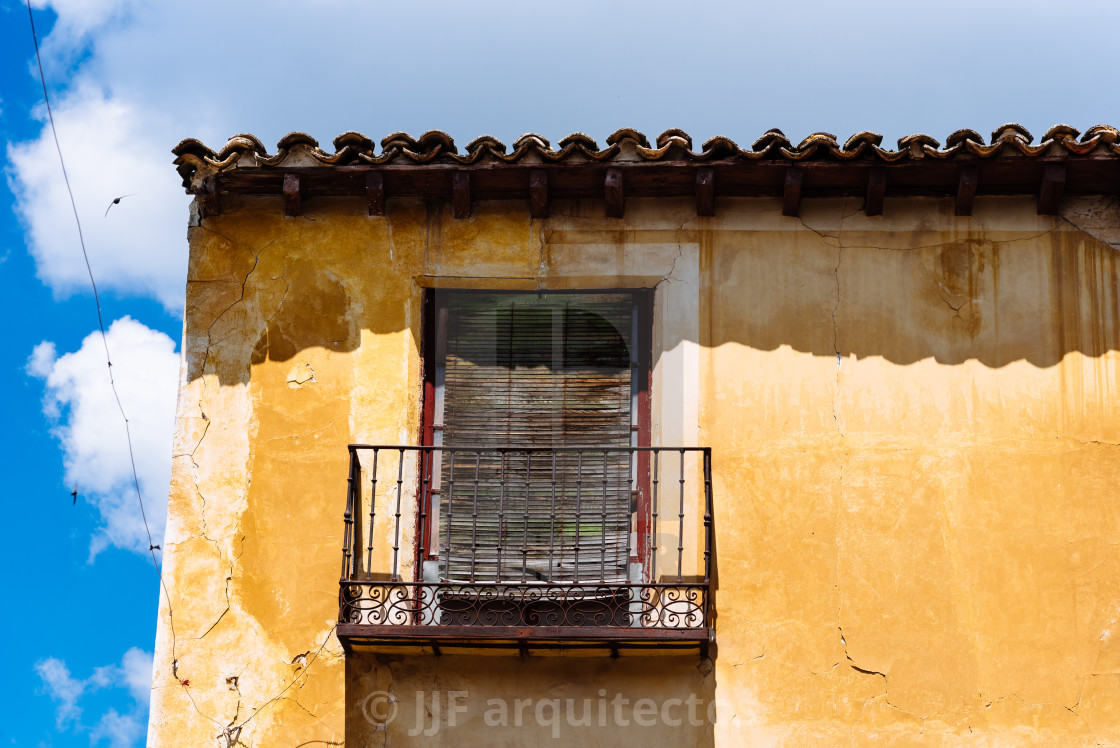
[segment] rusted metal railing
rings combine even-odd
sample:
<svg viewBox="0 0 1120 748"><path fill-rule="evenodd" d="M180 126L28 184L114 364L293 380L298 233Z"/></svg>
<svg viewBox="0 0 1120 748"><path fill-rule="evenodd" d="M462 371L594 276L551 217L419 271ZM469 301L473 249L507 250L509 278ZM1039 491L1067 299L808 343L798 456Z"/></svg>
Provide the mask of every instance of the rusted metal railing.
<svg viewBox="0 0 1120 748"><path fill-rule="evenodd" d="M624 639L693 638L708 631L712 553L711 449L668 447L438 447L351 445L342 563L339 624L351 636L364 631L382 638L429 638L462 634L495 636L516 631L520 640L533 633L565 639Z"/></svg>

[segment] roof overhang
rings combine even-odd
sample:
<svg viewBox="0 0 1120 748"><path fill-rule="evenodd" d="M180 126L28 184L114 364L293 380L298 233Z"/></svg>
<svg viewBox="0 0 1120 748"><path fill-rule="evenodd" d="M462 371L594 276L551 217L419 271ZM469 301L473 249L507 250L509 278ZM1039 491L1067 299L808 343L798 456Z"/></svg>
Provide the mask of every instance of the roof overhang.
<svg viewBox="0 0 1120 748"><path fill-rule="evenodd" d="M859 132L840 145L832 135L818 132L794 147L777 129L768 132L746 151L725 137L711 138L696 152L688 135L676 129L664 132L653 148L642 133L624 129L613 134L602 149L588 137L578 133L561 140L556 150L542 137L530 134L516 140L512 152L492 137L476 138L461 155L448 135L433 130L417 139L398 133L384 139L377 154L370 139L358 133L345 133L334 140L335 153L324 152L310 135L295 132L280 140L276 154L269 154L254 136L238 135L216 153L196 140L184 140L173 151L187 191L200 197L204 214L219 213L222 195L279 195L287 215L299 214L305 199L321 197L364 197L370 215L383 215L387 199L404 198L451 202L455 218L469 217L473 203L489 200L524 200L533 217L548 217L550 200L603 199L607 216L623 217L626 197L693 197L698 215L714 215L717 197L782 197L785 215L797 215L803 197L863 196L868 215L881 214L885 197L926 196L955 197L957 215L970 215L976 195L1035 195L1042 214L1055 214L1064 195L1120 194L1120 132L1109 126L1095 126L1078 139L1079 131L1064 125L1052 127L1037 145L1022 126L1008 124L996 130L989 145L972 129L953 132L944 148L932 137L916 134L899 140L897 150L881 149L881 135Z"/></svg>

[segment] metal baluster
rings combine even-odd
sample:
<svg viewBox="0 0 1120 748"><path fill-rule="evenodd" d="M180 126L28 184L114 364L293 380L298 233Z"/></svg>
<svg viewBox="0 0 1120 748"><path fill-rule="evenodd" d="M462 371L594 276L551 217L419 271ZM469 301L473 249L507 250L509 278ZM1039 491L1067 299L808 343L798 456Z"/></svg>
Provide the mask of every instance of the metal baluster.
<svg viewBox="0 0 1120 748"><path fill-rule="evenodd" d="M379 450L375 448L373 451L373 461L371 475L371 493L369 517L369 530L367 544L367 558L366 567L367 577L372 568L372 552L374 532L377 476Z"/></svg>
<svg viewBox="0 0 1120 748"><path fill-rule="evenodd" d="M401 508L403 477L403 465L405 457L405 450L401 447L398 451L398 470L395 513L393 553L392 576L393 581L399 581L399 548Z"/></svg>
<svg viewBox="0 0 1120 748"><path fill-rule="evenodd" d="M504 544L505 515L506 463L507 452L501 450L499 497L499 522L496 561L495 581L502 581L502 548Z"/></svg>
<svg viewBox="0 0 1120 748"><path fill-rule="evenodd" d="M358 464L358 459L355 451L351 449L348 482L347 498L344 516L344 530L343 563L340 579L347 580L352 579L351 559L352 555L351 547L354 522L353 518L355 503L355 486L359 484L360 474L356 475L356 468Z"/></svg>
<svg viewBox="0 0 1120 748"><path fill-rule="evenodd" d="M704 526L705 530L704 575L705 584L710 582L710 572L712 529L711 454L709 449L705 449L703 453L704 465L705 495L705 505Z"/></svg>
<svg viewBox="0 0 1120 748"><path fill-rule="evenodd" d="M475 583L475 576L477 549L478 504L479 477L481 452L476 451L474 474L472 506L472 541L471 548L470 581Z"/></svg>
<svg viewBox="0 0 1120 748"><path fill-rule="evenodd" d="M650 531L651 540L650 581L656 583L656 569L658 550L657 542L659 537L658 516L659 459L660 449L653 449L652 489L651 505L652 509Z"/></svg>
<svg viewBox="0 0 1120 748"><path fill-rule="evenodd" d="M574 563L573 581L580 581L579 563L580 549L581 501L582 503L582 450L578 450L577 455L576 496L575 528Z"/></svg>
<svg viewBox="0 0 1120 748"><path fill-rule="evenodd" d="M636 480L634 476L634 464L635 452L631 449L626 452L627 460L626 476L627 482L625 492L620 488L620 494L626 501L626 536L623 561L626 580L629 581L629 562L633 552L631 541L634 533L633 528L634 509L631 505L631 498L636 487Z"/></svg>
<svg viewBox="0 0 1120 748"><path fill-rule="evenodd" d="M678 552L677 581L681 583L682 577L683 551L684 513L685 491L685 480L684 476L685 460L685 450L680 448L680 498L679 519L678 542Z"/></svg>
<svg viewBox="0 0 1120 748"><path fill-rule="evenodd" d="M603 455L601 505L600 520L601 518L601 545L600 549L601 563L601 582L605 584L606 580L605 558L606 560L606 535L607 513L608 494L609 454L607 450L603 450Z"/></svg>
<svg viewBox="0 0 1120 748"><path fill-rule="evenodd" d="M455 450L450 450L448 462L448 481L446 507L446 538L444 554L445 560L445 570L444 581L450 581L451 575L451 564L450 560L451 538L452 505L453 497Z"/></svg>
<svg viewBox="0 0 1120 748"><path fill-rule="evenodd" d="M556 503L556 468L557 452L553 449L551 463L551 491L550 514L549 549L548 555L549 559L549 565L548 582L554 582L554 555L555 533Z"/></svg>
<svg viewBox="0 0 1120 748"><path fill-rule="evenodd" d="M525 500L525 513L523 530L522 565L522 580L524 581L527 577L528 531L530 519L530 514L529 510L530 496L531 452L526 449L526 459Z"/></svg>
<svg viewBox="0 0 1120 748"><path fill-rule="evenodd" d="M415 571L421 573L425 556L427 532L427 506L430 499L430 488L432 465L434 456L433 452L421 449L418 453L422 480L422 488L419 500L420 513L418 530L419 542L417 561L418 567ZM414 572L414 579L418 576Z"/></svg>

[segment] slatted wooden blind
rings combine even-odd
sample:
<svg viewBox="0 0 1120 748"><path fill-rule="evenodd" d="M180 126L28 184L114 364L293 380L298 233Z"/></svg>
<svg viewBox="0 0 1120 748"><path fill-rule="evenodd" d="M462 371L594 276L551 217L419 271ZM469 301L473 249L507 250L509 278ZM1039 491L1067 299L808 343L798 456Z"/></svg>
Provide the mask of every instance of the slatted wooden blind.
<svg viewBox="0 0 1120 748"><path fill-rule="evenodd" d="M443 325L438 334L436 428L441 426L443 447L536 448L541 452L460 452L442 457L436 549L442 579L483 581L625 581L631 525L632 457L626 452L600 452L593 448L631 446L635 305L631 294L493 294L444 292L436 297ZM584 452L549 452L552 447L586 447Z"/></svg>

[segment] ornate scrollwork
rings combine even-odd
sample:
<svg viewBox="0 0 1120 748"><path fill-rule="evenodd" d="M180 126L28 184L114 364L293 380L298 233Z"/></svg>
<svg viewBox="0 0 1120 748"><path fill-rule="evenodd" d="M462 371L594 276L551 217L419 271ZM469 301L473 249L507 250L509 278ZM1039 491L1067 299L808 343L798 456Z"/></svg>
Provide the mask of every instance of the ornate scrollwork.
<svg viewBox="0 0 1120 748"><path fill-rule="evenodd" d="M578 627L674 630L707 627L707 588L701 584L558 584L420 583L343 581L340 592L340 623L376 626L492 627L497 629L528 627Z"/></svg>

